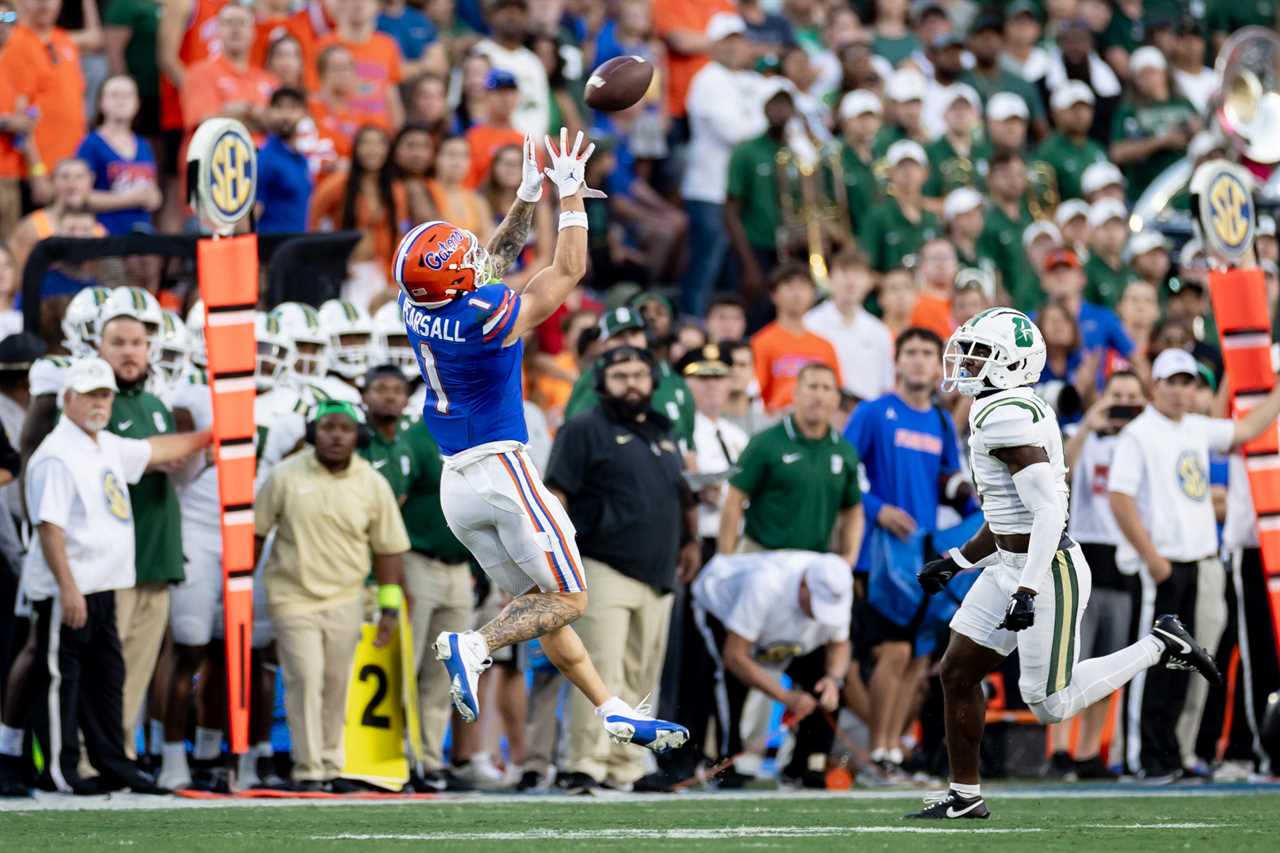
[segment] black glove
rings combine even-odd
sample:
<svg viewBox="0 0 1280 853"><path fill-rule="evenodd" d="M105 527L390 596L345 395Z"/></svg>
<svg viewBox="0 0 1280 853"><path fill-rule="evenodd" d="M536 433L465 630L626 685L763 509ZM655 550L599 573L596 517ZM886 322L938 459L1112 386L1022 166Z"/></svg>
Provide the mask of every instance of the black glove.
<svg viewBox="0 0 1280 853"><path fill-rule="evenodd" d="M917 573L917 581L927 595L932 595L941 591L961 569L950 556L945 556L939 559L926 563L922 569Z"/></svg>
<svg viewBox="0 0 1280 853"><path fill-rule="evenodd" d="M997 627L1015 632L1027 629L1034 624L1034 606L1035 593L1028 590L1019 589L1013 593L1008 604L1004 621Z"/></svg>

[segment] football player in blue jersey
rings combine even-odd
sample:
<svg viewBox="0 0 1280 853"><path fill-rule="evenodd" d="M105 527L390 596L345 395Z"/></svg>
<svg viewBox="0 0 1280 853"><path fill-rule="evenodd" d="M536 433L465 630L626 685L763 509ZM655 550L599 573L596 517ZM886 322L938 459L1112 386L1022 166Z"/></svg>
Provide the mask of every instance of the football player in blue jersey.
<svg viewBox="0 0 1280 853"><path fill-rule="evenodd" d="M594 149L579 132L570 148L563 128L558 148L547 138L548 167L540 171L531 137L524 140L524 176L514 204L486 250L472 232L438 220L417 225L402 240L393 265L405 327L426 386L423 418L445 457L440 491L442 507L451 530L468 548L486 573L514 597L497 617L477 631L439 634L435 653L449 670L452 700L463 720L474 721L479 715L477 683L496 649L538 637L547 657L590 700L610 737L616 742L637 744L659 752L683 745L689 736L685 727L653 718L645 704L633 707L607 689L571 624L586 610L588 600L583 569L569 515L545 486L527 455L522 385L523 335L550 317L581 279L587 264L587 225L583 198L604 196L585 186L584 167ZM560 196L559 237L551 265L537 273L519 293L498 280L517 251L525 245L535 205L541 198L544 172Z"/></svg>

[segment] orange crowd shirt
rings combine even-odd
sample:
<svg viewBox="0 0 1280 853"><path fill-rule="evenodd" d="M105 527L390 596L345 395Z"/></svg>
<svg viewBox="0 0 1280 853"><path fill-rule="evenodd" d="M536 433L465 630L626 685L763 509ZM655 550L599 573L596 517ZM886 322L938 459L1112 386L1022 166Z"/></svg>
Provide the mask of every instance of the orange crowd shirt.
<svg viewBox="0 0 1280 853"><path fill-rule="evenodd" d="M47 43L26 25L16 24L13 29L0 60L0 73L6 75L17 94L26 97L29 104L39 111L33 136L41 157L51 168L62 160L73 156L88 130L84 106L86 85L81 71L79 50L66 31L56 27L51 30Z"/></svg>
<svg viewBox="0 0 1280 853"><path fill-rule="evenodd" d="M397 216L407 216L408 208L407 195L402 181L392 183L392 196L396 210L392 212L376 210L363 195L357 195L354 210L354 227L365 235L350 255L352 261L374 260L385 264L389 275L396 246L407 222L392 220ZM350 172L343 171L330 174L318 183L311 199L310 226L313 231L342 229L341 215Z"/></svg>
<svg viewBox="0 0 1280 853"><path fill-rule="evenodd" d="M375 33L367 40L359 43L343 39L334 34L319 40L314 48L317 56L332 45L341 45L351 52L354 61L358 84L352 99L352 107L359 112L369 115L387 116L387 104L388 90L402 81L400 48L393 39L383 33Z"/></svg>
<svg viewBox="0 0 1280 853"><path fill-rule="evenodd" d="M912 311L910 319L910 325L926 328L934 332L944 341L948 340L954 329L952 318L952 308L950 300L922 291Z"/></svg>
<svg viewBox="0 0 1280 853"><path fill-rule="evenodd" d="M654 0L652 8L652 20L655 34L665 40L673 30L682 30L703 33L714 14L723 12L736 14L736 7L732 0ZM667 105L669 114L674 117L683 117L686 113L686 99L693 77L709 60L708 56L682 54L669 49L667 53Z"/></svg>
<svg viewBox="0 0 1280 853"><path fill-rule="evenodd" d="M189 67L182 99L182 114L184 127L192 130L206 119L221 113L226 104L243 101L265 107L278 83L268 72L250 66L241 70L219 55L211 57Z"/></svg>
<svg viewBox="0 0 1280 853"><path fill-rule="evenodd" d="M216 18L221 9L230 0L194 0L188 25L179 48L179 58L187 72L189 79L192 66L205 59L221 52L221 44L217 36L217 25ZM184 126L182 98L173 83L162 72L160 84L161 127L166 130L180 129Z"/></svg>
<svg viewBox="0 0 1280 853"><path fill-rule="evenodd" d="M351 155L354 136L362 126L369 125L380 127L390 132L390 124L385 112L377 114L369 114L356 109L352 103L340 105L329 103L317 96L309 100L308 111L315 124L318 137L329 142L335 159L349 159ZM336 162L324 165L321 171L329 171Z"/></svg>
<svg viewBox="0 0 1280 853"><path fill-rule="evenodd" d="M0 133L0 179L14 179L22 177L23 168L22 155L14 143L14 135L9 133ZM0 115L10 115L17 111L19 103L26 98L20 95L7 74L0 74ZM0 70L4 67L3 51L0 51Z"/></svg>
<svg viewBox="0 0 1280 853"><path fill-rule="evenodd" d="M827 364L836 372L837 386L842 386L838 361L834 347L827 339L807 331L797 335L785 330L776 322L772 322L755 334L751 341L762 398L767 410L771 413L780 411L791 404L798 375L802 368L813 363Z"/></svg>
<svg viewBox="0 0 1280 853"><path fill-rule="evenodd" d="M307 4L292 15L289 19L288 27L291 34L297 37L303 48L304 68L304 85L308 91L315 91L319 88L318 73L315 66L315 60L318 56L317 43L333 33L336 25L319 0L310 0Z"/></svg>
<svg viewBox="0 0 1280 853"><path fill-rule="evenodd" d="M511 128L499 128L482 125L475 125L466 132L465 138L470 148L470 169L465 182L466 187L474 189L480 186L486 177L495 154L501 148L513 145L519 148L523 147L524 137L520 132Z"/></svg>

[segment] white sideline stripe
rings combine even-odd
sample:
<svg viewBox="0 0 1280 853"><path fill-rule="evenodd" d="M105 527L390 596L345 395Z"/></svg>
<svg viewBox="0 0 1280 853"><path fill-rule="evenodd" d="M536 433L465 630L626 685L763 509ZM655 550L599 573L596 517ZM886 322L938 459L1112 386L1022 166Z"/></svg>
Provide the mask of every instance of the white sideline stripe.
<svg viewBox="0 0 1280 853"><path fill-rule="evenodd" d="M542 840L552 841L605 839L614 840L715 840L725 838L811 837L838 836L853 834L946 834L956 832L958 828L898 826L867 827L859 826L806 827L802 826L772 826L709 828L636 829L628 828L562 831L552 830L439 833L369 834L348 833L310 836L311 840L396 841L509 841ZM960 831L966 834L1003 834L1040 833L1041 828L1004 828L966 827Z"/></svg>
<svg viewBox="0 0 1280 853"><path fill-rule="evenodd" d="M252 327L255 320L254 310L249 309L229 312L206 312L206 323L212 327L219 327L243 324Z"/></svg>
<svg viewBox="0 0 1280 853"><path fill-rule="evenodd" d="M253 457L256 451L252 443L246 443L234 445L219 445L219 459L226 461Z"/></svg>
<svg viewBox="0 0 1280 853"><path fill-rule="evenodd" d="M256 381L254 377L250 376L249 377L222 379L215 379L213 385L214 394L256 391Z"/></svg>

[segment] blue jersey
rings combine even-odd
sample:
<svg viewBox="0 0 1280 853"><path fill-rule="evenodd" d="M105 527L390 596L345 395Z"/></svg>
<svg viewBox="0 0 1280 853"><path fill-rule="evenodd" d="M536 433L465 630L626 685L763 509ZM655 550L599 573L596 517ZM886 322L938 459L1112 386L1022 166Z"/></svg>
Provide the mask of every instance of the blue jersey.
<svg viewBox="0 0 1280 853"><path fill-rule="evenodd" d="M893 392L858 405L846 429L845 438L856 448L870 485L862 494L868 528L875 524L879 510L886 503L903 510L914 519L919 529L931 532L936 526L940 473L959 470L958 450L951 417L934 406L921 412L909 406ZM870 536L866 536L856 569L868 571Z"/></svg>
<svg viewBox="0 0 1280 853"><path fill-rule="evenodd" d="M521 297L502 283L492 283L434 310L410 305L402 293L398 300L409 339L426 385L423 419L444 455L449 456L483 444L500 441L528 442L528 433L524 417L522 380L523 348L522 340L504 348L503 342L515 324L521 307Z"/></svg>

